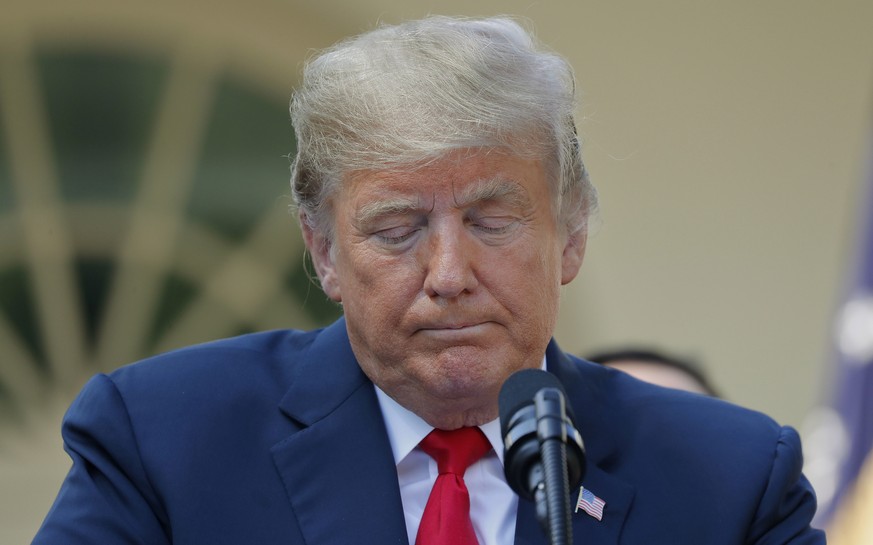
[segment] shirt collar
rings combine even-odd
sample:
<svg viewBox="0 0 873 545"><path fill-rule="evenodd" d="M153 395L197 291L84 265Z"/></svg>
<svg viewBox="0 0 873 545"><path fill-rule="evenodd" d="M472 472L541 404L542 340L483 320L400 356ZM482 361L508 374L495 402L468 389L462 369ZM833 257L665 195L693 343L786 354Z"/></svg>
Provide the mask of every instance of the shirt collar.
<svg viewBox="0 0 873 545"><path fill-rule="evenodd" d="M375 389L396 465L403 461L434 428L417 415L401 405L374 384ZM501 435L499 419L495 419L479 427L488 439L491 444L501 463L503 463L504 451L504 445ZM544 355L541 369L546 369L546 360Z"/></svg>

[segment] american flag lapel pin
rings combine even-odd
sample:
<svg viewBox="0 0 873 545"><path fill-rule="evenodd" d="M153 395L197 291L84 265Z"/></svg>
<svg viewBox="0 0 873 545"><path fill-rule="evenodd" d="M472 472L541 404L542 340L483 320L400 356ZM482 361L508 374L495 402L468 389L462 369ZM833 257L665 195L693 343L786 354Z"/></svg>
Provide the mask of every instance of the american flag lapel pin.
<svg viewBox="0 0 873 545"><path fill-rule="evenodd" d="M600 522L603 516L603 510L606 504L605 501L598 497L583 486L580 486L579 496L576 505L575 512L582 510Z"/></svg>

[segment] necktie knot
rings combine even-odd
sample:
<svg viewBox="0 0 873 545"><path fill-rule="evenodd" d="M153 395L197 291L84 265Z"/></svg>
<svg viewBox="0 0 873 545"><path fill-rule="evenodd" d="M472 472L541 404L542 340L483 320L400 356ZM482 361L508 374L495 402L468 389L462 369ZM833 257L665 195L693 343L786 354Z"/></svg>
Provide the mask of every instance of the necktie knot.
<svg viewBox="0 0 873 545"><path fill-rule="evenodd" d="M483 457L491 448L491 444L478 427L465 427L450 431L435 429L420 442L420 448L435 460L440 474L451 473L462 477L468 467Z"/></svg>

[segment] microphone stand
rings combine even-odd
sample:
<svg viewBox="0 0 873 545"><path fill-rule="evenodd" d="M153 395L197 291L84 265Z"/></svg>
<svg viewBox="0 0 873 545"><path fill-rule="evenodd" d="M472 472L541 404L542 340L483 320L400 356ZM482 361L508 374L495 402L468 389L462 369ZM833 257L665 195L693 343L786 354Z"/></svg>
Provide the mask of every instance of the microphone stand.
<svg viewBox="0 0 873 545"><path fill-rule="evenodd" d="M566 448L567 437L565 423L563 417L565 413L563 394L557 388L543 388L534 395L534 402L537 427L537 436L540 447L543 473L534 492L536 515L549 539L551 545L571 545L572 535Z"/></svg>

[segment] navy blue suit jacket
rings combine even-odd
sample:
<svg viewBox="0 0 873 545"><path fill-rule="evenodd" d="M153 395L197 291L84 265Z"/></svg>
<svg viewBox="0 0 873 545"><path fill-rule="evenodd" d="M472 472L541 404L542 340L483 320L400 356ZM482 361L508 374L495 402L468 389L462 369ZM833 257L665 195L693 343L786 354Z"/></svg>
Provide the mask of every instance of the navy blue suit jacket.
<svg viewBox="0 0 873 545"><path fill-rule="evenodd" d="M394 462L372 383L360 371L349 344L343 319L326 329L312 332L282 331L260 333L179 350L92 379L69 409L62 428L66 447L74 463L34 544L285 544L406 544L407 538ZM593 545L619 544L708 545L824 543L824 535L808 527L816 505L813 492L801 473L800 443L795 430L780 427L767 417L709 398L655 387L564 354L553 341L547 350L547 367L566 387L588 452L585 486L607 503L601 522L579 511L572 516L575 542ZM515 543L546 544L530 503L520 499Z"/></svg>

